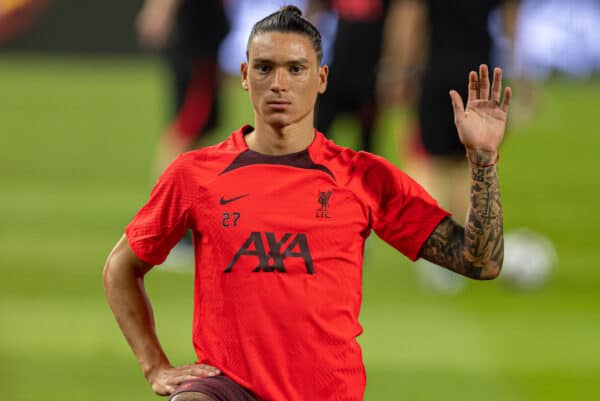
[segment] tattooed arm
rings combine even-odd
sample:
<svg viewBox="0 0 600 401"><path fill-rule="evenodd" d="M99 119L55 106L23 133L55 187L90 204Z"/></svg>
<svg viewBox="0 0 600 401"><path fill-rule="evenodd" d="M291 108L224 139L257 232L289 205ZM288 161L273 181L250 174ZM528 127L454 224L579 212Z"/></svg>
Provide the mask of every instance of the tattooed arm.
<svg viewBox="0 0 600 401"><path fill-rule="evenodd" d="M470 207L464 228L450 218L443 220L430 236L421 249L420 256L434 263L473 279L493 279L499 274L504 257L503 244L503 228L502 209L496 165L498 158L497 150L503 136L511 94L509 86L504 91L504 101L500 103L502 91L501 79L502 69L495 68L490 99L490 89L487 66L482 64L479 71L479 78L475 72L469 73L469 91L466 109L464 108L462 100L456 91L451 91L451 95L456 124L460 139L467 149L467 154L471 167L471 182Z"/></svg>
<svg viewBox="0 0 600 401"><path fill-rule="evenodd" d="M420 256L434 263L447 268L470 278L483 280L495 278L499 274L503 260L503 241L502 210L496 166L482 167L471 165L472 180L471 187L471 203L465 227L464 228L449 217L443 220L430 236L422 248Z"/></svg>

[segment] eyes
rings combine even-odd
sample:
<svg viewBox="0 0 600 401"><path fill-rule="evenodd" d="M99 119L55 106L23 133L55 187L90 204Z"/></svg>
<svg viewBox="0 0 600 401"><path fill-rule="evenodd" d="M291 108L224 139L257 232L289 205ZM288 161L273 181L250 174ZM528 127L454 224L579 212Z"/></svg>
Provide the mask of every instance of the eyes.
<svg viewBox="0 0 600 401"><path fill-rule="evenodd" d="M301 65L290 65L288 69L293 74L299 74L305 70L305 67Z"/></svg>
<svg viewBox="0 0 600 401"><path fill-rule="evenodd" d="M255 66L255 70L262 74L265 74L271 71L272 70L272 66L265 64L259 64Z"/></svg>
<svg viewBox="0 0 600 401"><path fill-rule="evenodd" d="M274 68L272 64L262 63L254 65L254 69L261 75L266 75L273 71ZM293 75L299 75L303 73L306 69L305 65L299 64L290 64L285 67L289 73Z"/></svg>

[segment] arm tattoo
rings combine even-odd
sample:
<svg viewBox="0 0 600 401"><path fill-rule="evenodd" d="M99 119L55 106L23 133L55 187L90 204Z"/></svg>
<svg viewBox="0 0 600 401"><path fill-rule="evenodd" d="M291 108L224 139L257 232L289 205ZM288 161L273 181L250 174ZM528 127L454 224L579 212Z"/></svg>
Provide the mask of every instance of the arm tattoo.
<svg viewBox="0 0 600 401"><path fill-rule="evenodd" d="M450 218L443 220L425 243L421 251L420 256L434 263L471 278L478 279L488 279L496 277L500 270L504 258L503 241L503 222L502 209L497 174L495 166L485 167L472 166L471 204L466 223L464 228Z"/></svg>

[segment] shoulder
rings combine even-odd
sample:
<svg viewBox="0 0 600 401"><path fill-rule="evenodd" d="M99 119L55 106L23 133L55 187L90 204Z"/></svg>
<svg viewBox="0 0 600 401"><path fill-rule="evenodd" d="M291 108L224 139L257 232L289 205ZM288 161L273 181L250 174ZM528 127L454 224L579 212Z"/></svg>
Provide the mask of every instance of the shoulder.
<svg viewBox="0 0 600 401"><path fill-rule="evenodd" d="M350 148L338 145L333 140L328 138L323 134L319 132L320 140L319 152L317 158L327 163L335 164L338 168L353 170L363 168L384 168L382 169L394 168L393 164L382 157L365 151L357 151Z"/></svg>
<svg viewBox="0 0 600 401"><path fill-rule="evenodd" d="M311 152L311 156L315 162L326 165L335 175L343 183L349 184L359 182L365 185L374 185L380 182L385 181L393 177L397 180L401 180L410 179L407 175L391 162L383 157L366 151L356 151L352 149L335 144L332 140L325 137L322 133L317 133L320 135L318 152Z"/></svg>
<svg viewBox="0 0 600 401"><path fill-rule="evenodd" d="M311 152L311 157L317 162L327 165L327 167L335 171L337 175L350 177L356 174L362 168L379 164L383 158L367 152L354 150L350 148L341 146L337 144L332 140L319 133L320 146L318 148L318 152Z"/></svg>
<svg viewBox="0 0 600 401"><path fill-rule="evenodd" d="M361 198L374 199L378 200L398 193L411 192L419 186L402 170L384 157L364 151L358 151L337 145L332 140L324 139L317 160L333 172L339 185L343 186L356 193Z"/></svg>
<svg viewBox="0 0 600 401"><path fill-rule="evenodd" d="M403 182L412 180L404 171L389 160L381 156L366 152L359 152L353 160L360 173L367 177L372 184L385 183L392 181Z"/></svg>
<svg viewBox="0 0 600 401"><path fill-rule="evenodd" d="M169 168L174 170L181 174L186 175L213 177L217 175L221 172L237 157L245 150L240 147L238 142L235 137L237 130L224 140L216 144L198 149L186 152L180 155L174 160Z"/></svg>

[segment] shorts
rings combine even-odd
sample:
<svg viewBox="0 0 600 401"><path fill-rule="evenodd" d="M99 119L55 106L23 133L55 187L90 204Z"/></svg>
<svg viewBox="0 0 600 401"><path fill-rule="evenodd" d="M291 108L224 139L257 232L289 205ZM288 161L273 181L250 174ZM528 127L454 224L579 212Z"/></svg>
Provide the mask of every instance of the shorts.
<svg viewBox="0 0 600 401"><path fill-rule="evenodd" d="M247 390L226 376L221 375L219 376L199 378L187 381L180 384L175 391L169 398L170 401L177 394L185 392L196 392L204 394L212 398L216 401L257 401L257 399Z"/></svg>

